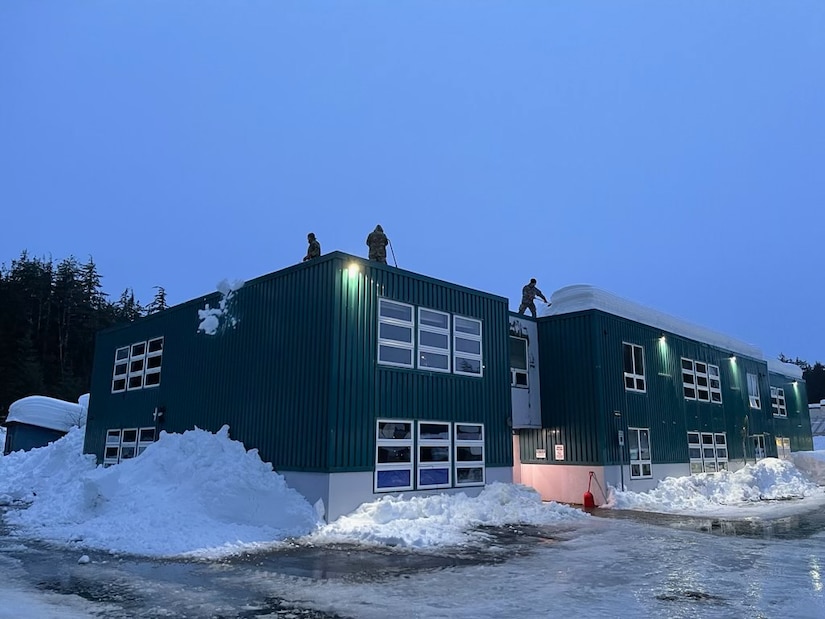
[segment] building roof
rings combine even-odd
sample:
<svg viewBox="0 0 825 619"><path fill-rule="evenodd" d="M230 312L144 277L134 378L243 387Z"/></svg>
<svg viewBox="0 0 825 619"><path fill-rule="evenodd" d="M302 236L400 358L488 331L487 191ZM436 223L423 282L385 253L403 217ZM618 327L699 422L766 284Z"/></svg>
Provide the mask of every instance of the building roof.
<svg viewBox="0 0 825 619"><path fill-rule="evenodd" d="M802 380L803 378L803 371L799 366L782 362L778 360L768 359L767 362L769 371L778 374L795 379Z"/></svg>
<svg viewBox="0 0 825 619"><path fill-rule="evenodd" d="M549 316L565 314L588 310L598 310L646 325L696 341L709 344L740 355L757 359L763 359L763 353L758 347L742 342L734 338L688 322L681 319L636 303L589 285L571 285L555 291L550 298L551 304L544 315Z"/></svg>
<svg viewBox="0 0 825 619"><path fill-rule="evenodd" d="M73 403L49 397L36 395L26 397L16 401L10 405L6 424L17 422L63 432L67 432L74 426L81 426L85 423L86 407L79 403Z"/></svg>

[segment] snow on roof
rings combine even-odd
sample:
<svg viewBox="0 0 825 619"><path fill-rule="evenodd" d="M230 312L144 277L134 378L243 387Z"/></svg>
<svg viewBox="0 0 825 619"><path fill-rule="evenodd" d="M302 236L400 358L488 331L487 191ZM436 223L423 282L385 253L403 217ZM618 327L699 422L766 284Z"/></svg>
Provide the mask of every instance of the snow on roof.
<svg viewBox="0 0 825 619"><path fill-rule="evenodd" d="M16 401L10 405L6 423L17 422L64 432L75 426L82 426L85 422L85 409L83 405L44 396L27 396Z"/></svg>
<svg viewBox="0 0 825 619"><path fill-rule="evenodd" d="M641 305L589 285L573 285L559 289L553 293L550 300L552 305L545 312L545 316L558 315L594 309L625 318L700 342L710 344L737 354L757 359L763 359L763 353L759 348L736 339L690 323L662 312Z"/></svg>
<svg viewBox="0 0 825 619"><path fill-rule="evenodd" d="M769 371L778 374L791 378L801 380L803 377L803 370L798 366L794 364L785 363L778 360L768 359L767 363Z"/></svg>

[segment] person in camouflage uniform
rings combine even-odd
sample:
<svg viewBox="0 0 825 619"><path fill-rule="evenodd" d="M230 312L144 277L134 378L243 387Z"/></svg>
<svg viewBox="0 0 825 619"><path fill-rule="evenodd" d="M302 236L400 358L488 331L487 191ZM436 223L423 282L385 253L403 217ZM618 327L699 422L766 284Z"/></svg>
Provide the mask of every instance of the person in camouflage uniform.
<svg viewBox="0 0 825 619"><path fill-rule="evenodd" d="M320 257L321 253L321 249L320 244L317 240L314 233L309 233L307 236L308 244L309 244L307 253L303 260L303 261L307 261L316 258Z"/></svg>
<svg viewBox="0 0 825 619"><path fill-rule="evenodd" d="M377 225L374 230L374 231L369 234L366 240L366 244L369 248L369 260L386 264L386 248L389 242L389 240L385 234L381 225Z"/></svg>
<svg viewBox="0 0 825 619"><path fill-rule="evenodd" d="M537 296L543 300L547 305L551 305L543 294L536 286L536 279L532 278L528 284L523 287L522 292L522 299L518 311L519 314L524 314L526 309L530 309L534 318L536 317L537 313L534 300Z"/></svg>

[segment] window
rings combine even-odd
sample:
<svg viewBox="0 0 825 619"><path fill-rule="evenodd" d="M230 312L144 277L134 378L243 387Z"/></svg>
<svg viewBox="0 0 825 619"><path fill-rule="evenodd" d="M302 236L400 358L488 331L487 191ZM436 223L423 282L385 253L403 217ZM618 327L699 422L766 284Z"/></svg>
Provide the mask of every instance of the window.
<svg viewBox="0 0 825 619"><path fill-rule="evenodd" d="M377 423L376 460L374 492L387 492L485 485L484 430L482 424L380 419Z"/></svg>
<svg viewBox="0 0 825 619"><path fill-rule="evenodd" d="M418 341L418 367L433 371L450 372L450 314L423 308L419 308Z"/></svg>
<svg viewBox="0 0 825 619"><path fill-rule="evenodd" d="M482 325L480 320L456 316L453 318L454 365L455 374L482 376Z"/></svg>
<svg viewBox="0 0 825 619"><path fill-rule="evenodd" d="M406 367L413 367L413 306L384 299L379 299L378 354L378 362L387 365Z"/></svg>
<svg viewBox="0 0 825 619"><path fill-rule="evenodd" d="M413 469L412 458L413 442L412 421L386 420L378 420L377 425L376 458L376 466L374 484L374 492L409 490L413 488L413 482L412 473Z"/></svg>
<svg viewBox="0 0 825 619"><path fill-rule="evenodd" d="M630 465L630 474L631 478L652 478L651 454L649 436L649 429L629 428L628 431L629 437Z"/></svg>
<svg viewBox="0 0 825 619"><path fill-rule="evenodd" d="M147 427L143 428L115 429L107 430L103 462L104 466L109 466L140 455L155 440L156 432L154 427Z"/></svg>
<svg viewBox="0 0 825 619"><path fill-rule="evenodd" d="M129 347L124 347L116 349L115 356L112 384L112 393L122 392L126 390L126 380L128 372L129 360Z"/></svg>
<svg viewBox="0 0 825 619"><path fill-rule="evenodd" d="M696 399L696 384L693 361L685 358L681 358L683 385L683 393L685 399Z"/></svg>
<svg viewBox="0 0 825 619"><path fill-rule="evenodd" d="M511 387L528 388L527 348L527 340L524 338L510 336L509 340L510 344L510 358L511 380Z"/></svg>
<svg viewBox="0 0 825 619"><path fill-rule="evenodd" d="M624 371L625 390L643 392L646 390L645 383L644 358L643 349L641 346L628 343L623 343Z"/></svg>
<svg viewBox="0 0 825 619"><path fill-rule="evenodd" d="M717 433L692 431L688 433L688 448L691 474L710 473L727 469L728 455L726 433Z"/></svg>
<svg viewBox="0 0 825 619"><path fill-rule="evenodd" d="M455 486L470 486L485 485L484 429L482 424L471 424L455 423Z"/></svg>
<svg viewBox="0 0 825 619"><path fill-rule="evenodd" d="M761 401L759 391L758 379L757 375L748 373L747 376L749 402L750 408L761 409Z"/></svg>
<svg viewBox="0 0 825 619"><path fill-rule="evenodd" d="M417 489L448 488L452 486L451 438L451 425L447 423L418 422L418 436Z"/></svg>
<svg viewBox="0 0 825 619"><path fill-rule="evenodd" d="M765 443L765 439L764 434L757 434L750 437L752 442L754 459L759 460L766 458Z"/></svg>
<svg viewBox="0 0 825 619"><path fill-rule="evenodd" d="M111 392L114 393L158 386L160 382L164 337L158 337L145 342L140 342L116 349L115 356Z"/></svg>
<svg viewBox="0 0 825 619"><path fill-rule="evenodd" d="M708 364L708 370L710 391L711 401L714 403L722 403L721 381L720 376L720 371L718 366Z"/></svg>
<svg viewBox="0 0 825 619"><path fill-rule="evenodd" d="M787 412L784 389L776 387L771 387L771 403L773 415L779 417L787 417Z"/></svg>
<svg viewBox="0 0 825 619"><path fill-rule="evenodd" d="M421 307L417 308L417 328L415 322L416 308L411 305L379 297L378 304L378 363L382 365L410 368L480 377L483 373L482 342L482 326L480 320L456 316L440 311Z"/></svg>
<svg viewBox="0 0 825 619"><path fill-rule="evenodd" d="M706 402L722 403L720 371L718 366L699 361L683 358L681 360L684 398Z"/></svg>
<svg viewBox="0 0 825 619"><path fill-rule="evenodd" d="M788 459L791 453L790 444L790 439L787 437L780 437L775 437L775 442L777 450L777 457L781 459Z"/></svg>

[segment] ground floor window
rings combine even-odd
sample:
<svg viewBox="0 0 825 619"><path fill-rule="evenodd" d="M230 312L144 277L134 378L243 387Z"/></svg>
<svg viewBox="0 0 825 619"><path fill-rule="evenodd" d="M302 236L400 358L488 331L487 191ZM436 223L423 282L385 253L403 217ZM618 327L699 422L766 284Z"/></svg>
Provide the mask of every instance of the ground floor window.
<svg viewBox="0 0 825 619"><path fill-rule="evenodd" d="M753 449L754 459L758 461L766 457L765 444L765 438L763 434L756 435L751 435L751 442Z"/></svg>
<svg viewBox="0 0 825 619"><path fill-rule="evenodd" d="M777 449L777 457L781 459L788 459L791 453L790 446L790 439L787 437L775 437L775 441Z"/></svg>
<svg viewBox="0 0 825 619"><path fill-rule="evenodd" d="M648 478L652 477L651 451L650 446L649 429L641 428L628 428L628 437L630 456L630 475L632 479L637 478Z"/></svg>
<svg viewBox="0 0 825 619"><path fill-rule="evenodd" d="M692 474L717 472L728 468L728 453L726 433L698 432L688 432L688 445L690 468Z"/></svg>
<svg viewBox="0 0 825 619"><path fill-rule="evenodd" d="M133 458L142 453L149 445L155 441L156 432L154 427L111 429L107 430L103 462L105 466L116 464L124 460Z"/></svg>
<svg viewBox="0 0 825 619"><path fill-rule="evenodd" d="M484 468L484 437L483 424L474 424L396 419L378 419L376 429L376 454L374 484L374 492L435 489L466 486L483 485L485 481Z"/></svg>

